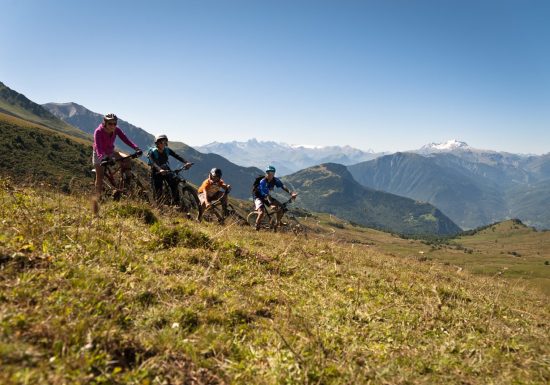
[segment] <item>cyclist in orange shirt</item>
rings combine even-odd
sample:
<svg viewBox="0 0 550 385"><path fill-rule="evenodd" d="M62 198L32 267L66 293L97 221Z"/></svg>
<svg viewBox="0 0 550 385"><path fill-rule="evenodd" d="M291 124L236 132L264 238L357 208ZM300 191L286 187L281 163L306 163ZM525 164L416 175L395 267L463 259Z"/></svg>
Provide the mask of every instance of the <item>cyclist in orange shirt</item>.
<svg viewBox="0 0 550 385"><path fill-rule="evenodd" d="M202 183L198 190L198 194L201 206L199 213L198 220L202 220L202 213L215 201L221 198L222 210L225 217L227 214L227 203L228 197L227 195L231 189L231 185L227 184L221 179L222 173L221 169L217 168L213 168L210 172L207 179ZM225 191L221 191L222 188Z"/></svg>

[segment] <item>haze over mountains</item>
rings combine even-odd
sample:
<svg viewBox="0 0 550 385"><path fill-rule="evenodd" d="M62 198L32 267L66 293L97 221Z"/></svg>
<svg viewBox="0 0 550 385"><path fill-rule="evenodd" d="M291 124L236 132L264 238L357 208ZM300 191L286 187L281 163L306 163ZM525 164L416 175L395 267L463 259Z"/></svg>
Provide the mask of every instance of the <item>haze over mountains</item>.
<svg viewBox="0 0 550 385"><path fill-rule="evenodd" d="M255 139L251 139L245 142L234 141L225 143L215 142L202 146L197 146L197 150L207 153L215 153L223 156L240 165L264 168L269 164L274 165L279 176L286 175L302 169L323 163L335 163L349 165L373 159L385 153L376 153L372 150L364 151L348 146L320 146L292 145L270 141L259 141Z"/></svg>

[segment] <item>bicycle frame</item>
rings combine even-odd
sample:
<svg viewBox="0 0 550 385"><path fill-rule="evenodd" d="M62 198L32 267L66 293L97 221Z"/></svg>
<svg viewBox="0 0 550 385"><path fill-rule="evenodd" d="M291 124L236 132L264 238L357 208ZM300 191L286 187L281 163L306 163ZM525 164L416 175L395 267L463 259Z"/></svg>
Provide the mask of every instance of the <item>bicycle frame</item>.
<svg viewBox="0 0 550 385"><path fill-rule="evenodd" d="M276 212L282 211L284 215L288 210L287 206L296 198L291 197L286 201L280 204L278 209L272 209L272 211L270 214L268 206L264 204L265 212L265 213L270 220L272 215L278 213Z"/></svg>
<svg viewBox="0 0 550 385"><path fill-rule="evenodd" d="M179 201L174 203L171 190L166 179L163 182L163 189L160 203L164 203L162 201L167 195L172 198L167 200L173 202L171 203L178 205L186 214L190 218L196 209L198 213L200 209L200 205L196 190L193 186L188 183L186 179L179 175L181 171L189 169L194 164L191 163L169 171L175 179L177 183L179 195Z"/></svg>
<svg viewBox="0 0 550 385"><path fill-rule="evenodd" d="M203 210L205 211L201 214L204 215L208 215L209 213L213 213L216 217L219 222L220 222L224 221L225 217L225 215L224 215L218 211L217 207L221 205L225 197L228 196L229 193L226 189L221 196L221 197L212 202L210 202L210 205ZM228 209L230 207L229 203L228 205Z"/></svg>
<svg viewBox="0 0 550 385"><path fill-rule="evenodd" d="M282 210L283 216L288 210L287 206L294 200L293 196L286 201L279 204L279 209L269 209L268 204L264 204L264 210L265 216L263 220L267 221L269 228L270 228L276 231L277 226L276 219L272 216ZM251 226L255 226L256 219L259 214L259 210L255 210L250 212L247 217L247 221Z"/></svg>
<svg viewBox="0 0 550 385"><path fill-rule="evenodd" d="M142 153L135 152L133 154L113 160L109 161L102 161L99 165L103 167L105 180L107 186L113 189L113 194L119 195L123 193L127 193L125 183L125 179L123 173L122 162L128 159L134 159L139 157ZM113 171L113 168L115 165L117 166Z"/></svg>

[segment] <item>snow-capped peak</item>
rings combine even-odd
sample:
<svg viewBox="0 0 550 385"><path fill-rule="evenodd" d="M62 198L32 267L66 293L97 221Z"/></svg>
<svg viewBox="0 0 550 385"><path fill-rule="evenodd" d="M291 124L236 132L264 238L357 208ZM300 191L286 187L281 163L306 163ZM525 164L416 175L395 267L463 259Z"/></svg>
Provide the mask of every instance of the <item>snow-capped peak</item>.
<svg viewBox="0 0 550 385"><path fill-rule="evenodd" d="M470 148L467 143L453 139L452 139L442 143L431 143L426 145L421 148L421 151L425 152L434 151L438 152L439 151L465 150Z"/></svg>
<svg viewBox="0 0 550 385"><path fill-rule="evenodd" d="M294 149L298 149L302 148L309 149L322 149L326 147L326 146L313 145L295 144L291 144L290 147Z"/></svg>

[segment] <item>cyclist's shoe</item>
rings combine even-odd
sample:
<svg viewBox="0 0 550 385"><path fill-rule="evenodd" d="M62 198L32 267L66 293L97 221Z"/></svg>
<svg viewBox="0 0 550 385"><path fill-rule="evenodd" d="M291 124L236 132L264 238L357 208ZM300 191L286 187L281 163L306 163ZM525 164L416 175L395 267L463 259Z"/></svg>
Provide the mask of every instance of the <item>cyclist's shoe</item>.
<svg viewBox="0 0 550 385"><path fill-rule="evenodd" d="M255 225L255 230L258 231L260 230L260 225L258 224Z"/></svg>
<svg viewBox="0 0 550 385"><path fill-rule="evenodd" d="M110 166L115 165L115 160L111 158L107 157L100 162L100 166Z"/></svg>

